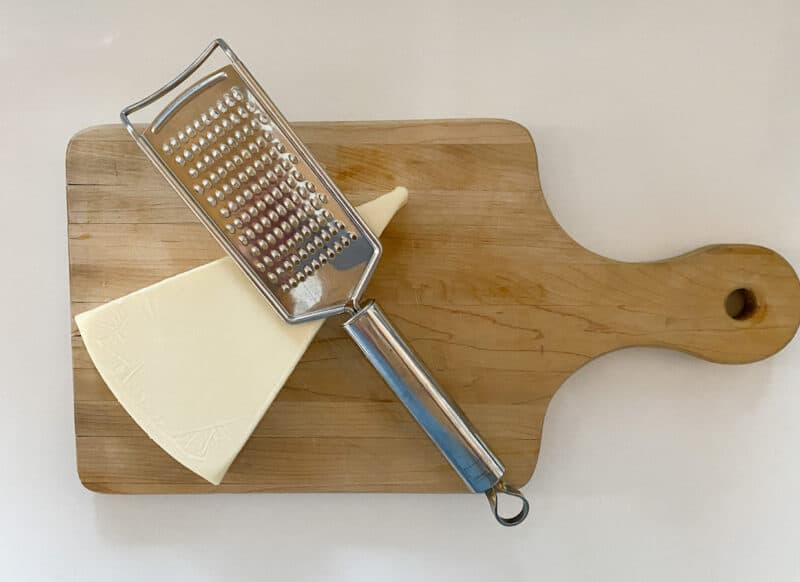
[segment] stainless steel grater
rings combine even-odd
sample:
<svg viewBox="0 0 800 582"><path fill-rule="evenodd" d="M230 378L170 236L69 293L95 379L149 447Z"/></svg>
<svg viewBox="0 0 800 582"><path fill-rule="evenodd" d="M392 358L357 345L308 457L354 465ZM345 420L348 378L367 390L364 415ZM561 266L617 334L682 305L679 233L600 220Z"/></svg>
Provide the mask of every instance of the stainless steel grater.
<svg viewBox="0 0 800 582"><path fill-rule="evenodd" d="M381 256L381 244L320 166L246 67L223 40L217 39L180 75L153 94L121 111L121 120L143 151L278 313L290 324L337 315L349 315L344 328L472 491L486 493L496 519L504 525L517 525L527 517L528 503L522 494L502 481L505 469L455 403L451 400L373 301L361 304L361 296ZM132 123L130 115L174 93L178 93L141 133ZM231 62L196 81L188 81L218 48ZM497 497L501 492L520 498L522 509L511 518L499 514Z"/></svg>

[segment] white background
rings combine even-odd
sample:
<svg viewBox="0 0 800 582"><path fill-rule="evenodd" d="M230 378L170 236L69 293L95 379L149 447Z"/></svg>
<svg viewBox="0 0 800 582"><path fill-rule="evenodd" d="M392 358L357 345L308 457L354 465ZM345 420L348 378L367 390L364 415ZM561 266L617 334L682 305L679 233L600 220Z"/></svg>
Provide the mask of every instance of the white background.
<svg viewBox="0 0 800 582"><path fill-rule="evenodd" d="M665 351L643 349L614 353L583 368L563 386L549 407L539 467L525 491L534 501L533 517L520 529L496 527L481 497L464 495L97 496L81 488L75 470L70 363L63 153L70 134L91 124L114 122L121 106L159 86L190 61L215 35L225 36L292 120L333 120L496 116L514 119L529 127L537 143L544 189L556 217L580 243L625 261L658 259L713 242L752 242L770 246L800 266L800 3L793 0L549 1L491 2L149 2L2 2L0 6L0 177L3 205L0 215L0 444L0 580L485 580L798 580L800 519L800 341L759 365L723 367Z"/></svg>

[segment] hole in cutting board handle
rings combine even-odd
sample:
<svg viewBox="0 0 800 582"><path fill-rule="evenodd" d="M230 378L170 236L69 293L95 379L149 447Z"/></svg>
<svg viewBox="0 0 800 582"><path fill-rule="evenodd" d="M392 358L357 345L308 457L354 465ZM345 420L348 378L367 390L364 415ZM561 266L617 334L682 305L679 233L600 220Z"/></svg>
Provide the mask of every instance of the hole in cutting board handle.
<svg viewBox="0 0 800 582"><path fill-rule="evenodd" d="M729 293L725 300L725 309L728 315L733 319L740 321L749 320L754 314L758 307L758 302L755 294L752 290L745 288L737 288Z"/></svg>

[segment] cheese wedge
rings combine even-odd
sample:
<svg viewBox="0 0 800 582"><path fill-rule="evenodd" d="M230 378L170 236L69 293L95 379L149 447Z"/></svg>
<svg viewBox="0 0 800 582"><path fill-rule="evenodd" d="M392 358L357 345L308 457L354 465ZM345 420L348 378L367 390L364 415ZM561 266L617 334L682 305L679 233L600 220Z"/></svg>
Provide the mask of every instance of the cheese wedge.
<svg viewBox="0 0 800 582"><path fill-rule="evenodd" d="M170 278L74 317L91 359L115 397L149 437L176 460L211 483L219 483L323 323L319 320L290 326L279 317L231 259L227 257ZM406 204L407 191L401 187L357 208L374 233L380 234L396 212Z"/></svg>

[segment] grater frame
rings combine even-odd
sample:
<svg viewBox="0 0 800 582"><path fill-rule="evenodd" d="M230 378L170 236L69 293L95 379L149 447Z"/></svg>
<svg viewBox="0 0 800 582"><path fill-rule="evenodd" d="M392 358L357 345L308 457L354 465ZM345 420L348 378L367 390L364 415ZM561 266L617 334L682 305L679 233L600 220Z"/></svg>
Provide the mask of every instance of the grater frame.
<svg viewBox="0 0 800 582"><path fill-rule="evenodd" d="M359 301L377 267L382 254L382 247L378 239L296 134L292 127L252 74L223 39L217 38L188 66L177 76L152 94L124 108L120 114L120 119L127 130L151 162L216 240L284 320L290 323L299 323L344 314L352 315L359 310ZM262 279L255 274L252 267L233 244L219 229L182 181L166 163L153 146L137 129L130 117L134 113L152 105L172 92L189 79L218 49L222 51L235 71L242 79L269 116L277 122L288 141L311 169L316 177L334 198L347 217L362 233L366 242L372 247L371 257L364 266L357 282L346 299L339 303L325 307L297 313L291 313ZM172 102L153 122L154 126L161 117L169 115L170 111L176 104Z"/></svg>

